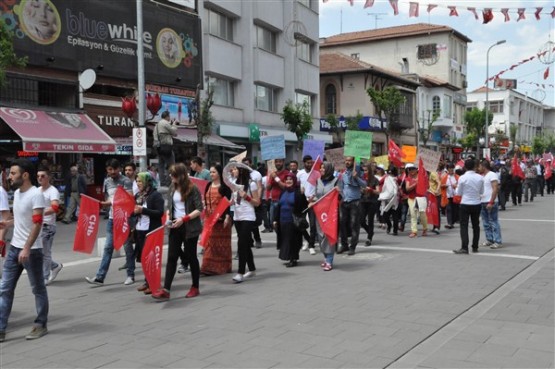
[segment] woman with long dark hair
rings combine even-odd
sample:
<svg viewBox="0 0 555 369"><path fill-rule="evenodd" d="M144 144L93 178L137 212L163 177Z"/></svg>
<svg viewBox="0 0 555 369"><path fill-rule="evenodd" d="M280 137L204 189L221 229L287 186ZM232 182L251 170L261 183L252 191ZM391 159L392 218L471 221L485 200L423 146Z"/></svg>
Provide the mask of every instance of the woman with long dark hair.
<svg viewBox="0 0 555 369"><path fill-rule="evenodd" d="M135 196L135 208L134 213L138 218L134 233L135 239L135 258L129 258L126 264L134 263L136 258L137 262L141 262L141 257L147 234L161 226L161 220L164 210L164 201L163 197L157 190L156 181L149 172L140 172L137 176L136 181L139 191ZM151 292L146 280L137 290L146 294L150 294Z"/></svg>
<svg viewBox="0 0 555 369"><path fill-rule="evenodd" d="M165 301L169 299L171 286L176 272L178 260L183 253L190 267L192 280L192 285L185 298L191 298L199 295L199 281L200 271L199 262L197 256L197 242L202 229L200 217L203 208L200 192L189 178L187 167L182 163L176 163L170 167L169 172L171 179L168 202L169 206L168 218L171 223L169 226L170 230L169 237L168 255L164 283L164 288L153 293L152 297L161 301ZM181 249L183 244L184 250Z"/></svg>
<svg viewBox="0 0 555 369"><path fill-rule="evenodd" d="M204 251L201 270L201 274L206 275L216 275L228 273L232 272L231 230L231 216L228 208L214 226L210 237ZM211 181L206 188L204 196L207 217L211 215L216 209L223 198L231 199L231 189L222 181L223 173L223 167L219 164L215 164L210 167L210 173Z"/></svg>
<svg viewBox="0 0 555 369"><path fill-rule="evenodd" d="M253 245L252 230L256 223L255 207L259 205L260 201L256 182L250 180L250 172L247 168L238 165L232 168L231 172L239 189L234 191L232 197L232 202L234 205L234 222L238 239L238 255L239 259L238 272L233 278L234 283L241 283L247 278L255 276L255 267L252 249ZM249 269L249 273L245 273L247 264Z"/></svg>

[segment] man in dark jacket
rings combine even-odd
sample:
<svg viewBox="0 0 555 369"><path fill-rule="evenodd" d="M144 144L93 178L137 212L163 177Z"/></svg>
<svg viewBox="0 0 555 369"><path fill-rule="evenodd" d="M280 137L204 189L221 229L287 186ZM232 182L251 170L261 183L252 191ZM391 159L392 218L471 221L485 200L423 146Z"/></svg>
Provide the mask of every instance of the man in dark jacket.
<svg viewBox="0 0 555 369"><path fill-rule="evenodd" d="M65 199L69 198L69 202L64 216L63 223L67 224L71 223L72 219L77 208L80 204L80 195L86 193L86 181L85 176L79 173L77 166L72 166L70 169L70 175L66 178L65 183L65 189L64 191Z"/></svg>

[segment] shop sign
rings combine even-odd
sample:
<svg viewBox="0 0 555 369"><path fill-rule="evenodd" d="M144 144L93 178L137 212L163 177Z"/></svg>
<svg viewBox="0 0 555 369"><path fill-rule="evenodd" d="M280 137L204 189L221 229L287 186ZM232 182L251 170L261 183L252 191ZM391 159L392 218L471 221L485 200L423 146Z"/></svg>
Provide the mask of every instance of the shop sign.
<svg viewBox="0 0 555 369"><path fill-rule="evenodd" d="M30 158L31 157L36 157L40 154L36 151L24 151L21 150L17 151L17 156L20 157Z"/></svg>
<svg viewBox="0 0 555 369"><path fill-rule="evenodd" d="M23 142L23 149L26 151L53 152L83 152L81 153L89 152L93 153L108 152L114 152L116 148L114 144L78 144L62 143L40 142Z"/></svg>

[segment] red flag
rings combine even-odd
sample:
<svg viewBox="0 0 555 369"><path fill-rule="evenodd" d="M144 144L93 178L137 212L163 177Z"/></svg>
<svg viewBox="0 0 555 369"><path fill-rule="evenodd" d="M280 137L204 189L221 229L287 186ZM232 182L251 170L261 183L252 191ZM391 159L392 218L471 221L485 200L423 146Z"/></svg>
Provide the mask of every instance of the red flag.
<svg viewBox="0 0 555 369"><path fill-rule="evenodd" d="M205 192L207 184L208 186L209 181L198 178L197 178L190 176L189 178L194 184L200 192L202 196Z"/></svg>
<svg viewBox="0 0 555 369"><path fill-rule="evenodd" d="M468 10L474 14L476 20L480 19L479 18L478 14L475 7L468 7L467 10Z"/></svg>
<svg viewBox="0 0 555 369"><path fill-rule="evenodd" d="M389 139L388 150L388 158L391 163L396 166L399 167L403 165L402 160L406 155L395 143L393 140Z"/></svg>
<svg viewBox="0 0 555 369"><path fill-rule="evenodd" d="M517 13L519 17L518 16L517 22L521 20L522 20L526 19L525 14L525 8L518 8Z"/></svg>
<svg viewBox="0 0 555 369"><path fill-rule="evenodd" d="M321 229L326 236L331 245L335 245L338 240L338 223L339 193L336 187L330 191L316 202L312 207Z"/></svg>
<svg viewBox="0 0 555 369"><path fill-rule="evenodd" d="M352 7L354 4L354 0L348 0L348 1Z"/></svg>
<svg viewBox="0 0 555 369"><path fill-rule="evenodd" d="M416 192L417 196L422 197L426 196L427 191L429 186L429 183L428 176L423 164L422 158L419 158L418 172L417 181Z"/></svg>
<svg viewBox="0 0 555 369"><path fill-rule="evenodd" d="M460 166L462 170L463 167L464 169L464 160L460 159L462 160L459 160L456 164L456 166Z"/></svg>
<svg viewBox="0 0 555 369"><path fill-rule="evenodd" d="M307 182L315 186L317 185L317 182L321 175L320 170L323 162L319 154L318 156L312 167L307 179Z"/></svg>
<svg viewBox="0 0 555 369"><path fill-rule="evenodd" d="M545 166L545 179L548 180L552 177L552 167L551 162L547 162Z"/></svg>
<svg viewBox="0 0 555 369"><path fill-rule="evenodd" d="M450 10L449 16L457 16L458 18L458 13L456 9L456 6L448 6L448 7Z"/></svg>
<svg viewBox="0 0 555 369"><path fill-rule="evenodd" d="M410 2L409 13L409 17L419 17L419 3L417 2Z"/></svg>
<svg viewBox="0 0 555 369"><path fill-rule="evenodd" d="M203 231L201 235L199 244L203 247L205 247L208 245L208 241L212 233L213 228L217 221L221 218L225 211L230 205L230 201L225 197L223 197L214 210L204 221Z"/></svg>
<svg viewBox="0 0 555 369"><path fill-rule="evenodd" d="M393 8L394 14L394 15L398 15L399 14L398 9L398 0L389 0L389 2L392 8Z"/></svg>
<svg viewBox="0 0 555 369"><path fill-rule="evenodd" d="M363 8L368 8L373 6L374 4L374 0L366 0L365 4Z"/></svg>
<svg viewBox="0 0 555 369"><path fill-rule="evenodd" d="M553 9L551 13L550 14L552 18L555 18L555 7L553 7Z"/></svg>
<svg viewBox="0 0 555 369"><path fill-rule="evenodd" d="M435 195L429 192L428 192L426 196L427 196L427 205L426 212L427 220L428 224L432 224L435 228L440 226L438 209L437 203L437 199Z"/></svg>
<svg viewBox="0 0 555 369"><path fill-rule="evenodd" d="M518 162L518 157L517 159L516 153L512 161L512 175L515 176L519 177L524 180L525 176Z"/></svg>
<svg viewBox="0 0 555 369"><path fill-rule="evenodd" d="M544 72L543 77L545 81L549 76L549 68L548 66Z"/></svg>
<svg viewBox="0 0 555 369"><path fill-rule="evenodd" d="M504 16L504 21L506 22L510 21L510 17L508 13L509 9L507 8L503 8L502 7L501 12Z"/></svg>
<svg viewBox="0 0 555 369"><path fill-rule="evenodd" d="M133 213L135 205L135 200L133 196L124 190L122 186L118 186L115 193L112 204L113 210L113 244L115 250L119 250L127 240L130 232L130 227L128 221L129 218Z"/></svg>
<svg viewBox="0 0 555 369"><path fill-rule="evenodd" d="M156 291L160 288L161 282L161 278L164 234L164 226L162 226L147 234L143 248L141 258L141 262L144 275L148 283L149 287L152 291Z"/></svg>
<svg viewBox="0 0 555 369"><path fill-rule="evenodd" d="M80 210L77 224L77 228L75 233L73 251L91 254L94 248L99 227L100 220L99 217L99 209L100 211L99 201L86 195L81 195Z"/></svg>
<svg viewBox="0 0 555 369"><path fill-rule="evenodd" d="M535 18L538 20L540 20L540 14L543 9L543 7L537 7L536 10L537 11L533 14L535 14Z"/></svg>
<svg viewBox="0 0 555 369"><path fill-rule="evenodd" d="M427 12L430 13L433 9L437 7L437 5L433 4L429 4L427 8Z"/></svg>
<svg viewBox="0 0 555 369"><path fill-rule="evenodd" d="M483 10L483 24L486 24L493 20L494 16L491 8L487 8Z"/></svg>

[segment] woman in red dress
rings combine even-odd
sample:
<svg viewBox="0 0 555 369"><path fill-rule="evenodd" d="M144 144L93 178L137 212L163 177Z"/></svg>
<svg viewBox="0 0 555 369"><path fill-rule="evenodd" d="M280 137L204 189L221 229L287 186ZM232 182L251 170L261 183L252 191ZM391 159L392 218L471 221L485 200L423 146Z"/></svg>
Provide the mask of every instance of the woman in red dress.
<svg viewBox="0 0 555 369"><path fill-rule="evenodd" d="M212 232L204 251L201 269L201 275L218 275L232 272L232 253L231 246L232 220L228 208L221 218L215 224ZM211 182L206 188L204 198L205 202L206 218L216 209L220 201L225 197L229 200L231 197L231 190L222 180L222 174L223 168L219 163L211 166L210 170Z"/></svg>

